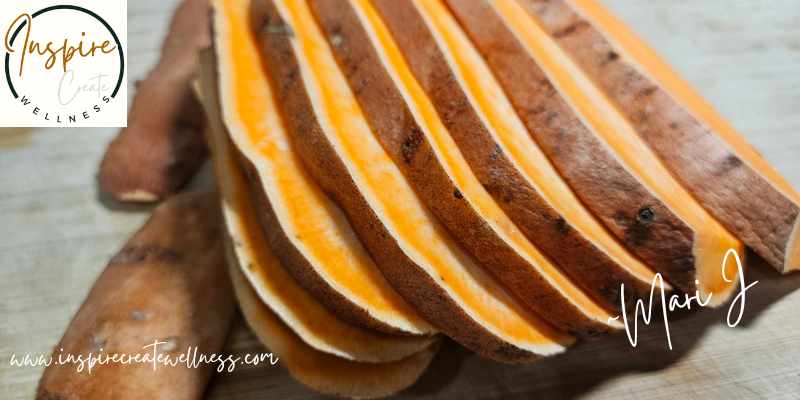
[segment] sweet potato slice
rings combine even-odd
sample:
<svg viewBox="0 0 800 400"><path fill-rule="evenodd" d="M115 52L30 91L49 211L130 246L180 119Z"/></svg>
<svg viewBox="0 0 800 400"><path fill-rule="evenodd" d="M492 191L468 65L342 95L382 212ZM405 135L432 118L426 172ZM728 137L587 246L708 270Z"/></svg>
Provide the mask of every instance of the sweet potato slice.
<svg viewBox="0 0 800 400"><path fill-rule="evenodd" d="M577 79L573 67L569 74L562 69L570 66L555 61L569 61L549 38L513 0L447 0L452 9L489 65L531 135L578 195L587 205L628 247L668 280L686 293L700 292L704 299L713 292L712 305L722 304L735 287L735 279L728 283L722 276L722 262L727 250L732 248L742 254L743 245L723 228L669 175L646 147L634 147L642 141L625 137L620 127L608 121L607 110L599 111L583 91L592 89L568 84L569 79ZM726 279L734 278L738 267L730 260L725 267Z"/></svg>
<svg viewBox="0 0 800 400"><path fill-rule="evenodd" d="M218 197L210 192L195 192L175 196L157 208L147 222L112 260L100 276L54 351L52 362L45 370L39 384L37 399L199 399L216 366L212 363L200 363L197 368L188 368L186 360L169 367L161 363L108 361L106 357L145 355L170 358L174 362L196 347L197 356L219 354L225 343L235 312L234 300L226 268ZM76 358L101 357L89 372L88 361L79 372L79 364L65 361L70 355ZM145 346L160 342L156 348Z"/></svg>
<svg viewBox="0 0 800 400"><path fill-rule="evenodd" d="M548 254L601 306L618 313L621 309L620 286L625 283L628 305L649 294L654 272L625 248L581 203L564 182L530 137L497 83L443 4L437 1L403 2L378 2L412 70L422 84L417 102L421 110L429 111L430 119L436 121L421 131L441 137L431 142L439 153L448 155L450 164L460 162L459 175L468 175L468 181L460 176L462 195L465 187L488 222L457 216L448 217L469 226L450 225L452 230L489 266L538 312L549 319L548 314L536 306L539 291L532 289L530 271L535 269L498 250L500 242L487 240L487 235L474 234L478 229L471 227L516 227ZM514 229L509 236L514 247L527 240ZM415 151L423 160L429 161L424 148ZM376 79L361 78L370 82L361 93L366 92ZM396 64L406 65L399 55ZM443 124L436 116L436 111L447 124ZM349 57L363 63L363 57ZM420 176L430 169L423 166ZM424 181L422 189L431 185ZM348 50L354 46L348 41Z"/></svg>
<svg viewBox="0 0 800 400"><path fill-rule="evenodd" d="M161 200L179 190L189 181L206 158L207 152L202 135L202 123L203 119L201 107L191 93L190 82L194 74L194 59L197 51L210 46L209 0L186 0L177 9L162 49L162 56L158 64L145 79L136 85L137 92L131 108L127 126L109 146L100 167L99 180L101 187L119 201L136 202L153 202Z"/></svg>
<svg viewBox="0 0 800 400"><path fill-rule="evenodd" d="M281 108L292 142L310 173L344 210L360 238L390 282L421 314L443 332L484 356L507 362L522 362L563 351L574 339L560 332L526 307L468 254L462 248L417 196L373 135L307 4L301 1L256 0L252 4L251 22L257 37L265 68ZM564 308L556 301L552 301L553 308Z"/></svg>
<svg viewBox="0 0 800 400"><path fill-rule="evenodd" d="M618 328L618 323L607 324L610 315L586 297L564 273L520 232L483 188L471 171L436 114L434 107L414 79L400 52L372 6L366 1L353 3L354 9L346 0L310 2L328 35L333 50L344 70L350 85L378 139L418 193L457 238L469 248L478 259L499 273L514 291L536 311L555 325L577 336L590 336ZM537 301L542 292L541 286L550 291L569 287L564 291L577 293L572 315L557 312ZM609 296L603 302L619 308L619 281L615 281L608 289L617 288L617 297ZM643 291L649 291L652 274L642 280ZM365 27L372 31L371 39ZM560 282L551 286L552 280ZM406 100L416 112L412 112Z"/></svg>
<svg viewBox="0 0 800 400"><path fill-rule="evenodd" d="M230 268L233 284L244 318L259 340L264 344L295 379L315 390L328 394L353 398L378 398L392 395L414 383L425 370L438 349L441 340L437 339L423 350L396 361L385 363L369 363L347 360L318 350L308 345L268 307L263 303L236 263L236 258L232 256Z"/></svg>
<svg viewBox="0 0 800 400"><path fill-rule="evenodd" d="M202 82L198 83L211 128L208 132L216 180L220 189L224 216L236 264L243 266L243 272L264 303L298 336L315 350L351 360L367 362L385 362L398 360L426 348L437 339L433 337L408 335L399 336L384 334L347 323L337 318L297 283L283 267L271 249L259 224L258 216L244 172L237 161L236 151L229 138L220 113L216 88L217 84L213 51L209 49L200 53L201 64L199 68Z"/></svg>
<svg viewBox="0 0 800 400"><path fill-rule="evenodd" d="M800 226L800 197L770 166L643 42L592 0L578 0L573 3L591 22L577 14L570 4L561 0L534 1L522 0L524 6L624 115L638 134L653 150L671 173L725 227L782 273L800 268L800 238L797 233ZM604 29L603 34L591 24Z"/></svg>
<svg viewBox="0 0 800 400"><path fill-rule="evenodd" d="M291 147L274 103L272 92L260 66L260 60L249 24L249 1L215 1L215 45L220 55L218 61L222 114L248 176L260 218L270 245L281 262L298 282L332 312L343 320L388 333L417 334L432 334L435 330L389 284L353 231L343 212L322 190L310 176Z"/></svg>

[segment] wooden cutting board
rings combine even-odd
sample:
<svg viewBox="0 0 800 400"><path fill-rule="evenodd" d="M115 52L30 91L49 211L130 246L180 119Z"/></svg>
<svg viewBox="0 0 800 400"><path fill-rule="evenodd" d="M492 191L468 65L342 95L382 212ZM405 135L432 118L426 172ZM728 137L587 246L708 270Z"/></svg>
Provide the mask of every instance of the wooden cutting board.
<svg viewBox="0 0 800 400"><path fill-rule="evenodd" d="M800 294L800 272L782 278L751 253L746 275L747 282L758 281L747 293L743 321L734 329L725 324L728 308L669 313L669 328L673 349L669 350L663 321L640 327L637 347L632 347L624 333L577 345L561 356L525 365L505 365L482 359L449 340L419 382L398 396L404 398L470 399L491 397L514 398L797 398L800 394ZM49 356L102 268L149 215L150 207L125 207L114 204L97 190L96 172L107 143L117 134L117 129L0 129L0 399L32 399L43 367L11 367L11 355ZM800 187L800 2L795 0L601 0L645 38L799 191ZM158 59L160 47L177 0L141 0L129 2L129 94L134 95L133 82L144 77ZM210 399L235 398L316 398L320 396L294 381L280 366L261 364L216 374L205 396ZM240 320L231 334L226 351L239 355L266 352ZM191 185L198 188L212 185L207 166Z"/></svg>

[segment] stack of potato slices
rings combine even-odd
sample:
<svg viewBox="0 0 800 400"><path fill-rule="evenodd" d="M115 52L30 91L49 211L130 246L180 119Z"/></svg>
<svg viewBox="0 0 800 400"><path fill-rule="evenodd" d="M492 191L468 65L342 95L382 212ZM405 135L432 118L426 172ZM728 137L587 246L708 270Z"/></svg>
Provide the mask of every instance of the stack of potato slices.
<svg viewBox="0 0 800 400"><path fill-rule="evenodd" d="M742 255L747 245L783 272L798 268L798 216L800 197L647 47L592 0L214 0L214 49L201 53L198 85L210 122L209 138L228 231L232 278L244 315L252 328L296 379L318 390L349 397L387 396L413 383L429 363L440 343L439 331L485 357L509 363L527 362L562 352L578 338L593 338L624 328L618 316L655 291L681 291L717 306L725 303L738 284L736 259L722 263L729 248Z"/></svg>

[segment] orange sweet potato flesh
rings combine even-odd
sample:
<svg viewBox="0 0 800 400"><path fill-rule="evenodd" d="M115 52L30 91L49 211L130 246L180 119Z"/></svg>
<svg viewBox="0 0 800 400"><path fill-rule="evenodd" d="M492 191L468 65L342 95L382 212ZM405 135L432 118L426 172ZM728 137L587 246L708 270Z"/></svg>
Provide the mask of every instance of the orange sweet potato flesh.
<svg viewBox="0 0 800 400"><path fill-rule="evenodd" d="M235 311L234 300L227 272L223 244L222 222L217 195L211 192L192 192L173 197L156 209L148 221L110 262L100 276L54 351L52 360L66 360L67 355L80 356L112 356L116 354L137 355L153 354L153 348L143 348L157 341L167 343L159 345L157 353L175 360L196 346L198 355L221 354ZM37 393L37 399L199 399L216 365L212 363L204 363L195 368L188 368L185 362L172 366L159 365L155 371L152 363L128 363L111 362L95 365L90 374L87 370L77 372L78 364L53 362L43 373Z"/></svg>
<svg viewBox="0 0 800 400"><path fill-rule="evenodd" d="M258 295L261 301L290 329L304 342L315 350L353 361L377 363L394 361L407 357L428 347L438 339L434 337L418 335L390 335L345 322L338 318L301 286L282 265L271 248L259 223L259 218L246 177L222 119L217 93L216 65L213 51L208 49L201 52L199 59L199 80L195 85L204 104L209 121L208 140L212 155L215 179L219 188L232 258ZM240 74L238 78L247 79L248 74ZM236 60L246 62L247 57L241 57ZM228 5L235 5L234 1L226 0ZM245 0L238 4L250 4Z"/></svg>
<svg viewBox="0 0 800 400"><path fill-rule="evenodd" d="M513 0L446 0L497 78L527 129L579 197L628 247L671 283L689 294L699 290L704 299L710 293L715 294L710 304L719 305L725 301L735 286L722 278L722 261L727 250L733 248L742 254L742 245L713 219L664 169L646 147L635 139L623 135L627 132L610 119L613 113L599 107L588 93L593 88L575 83L581 74L575 74L557 46L542 40L543 36L550 40ZM736 272L736 263L728 262L725 267L728 280Z"/></svg>
<svg viewBox="0 0 800 400"><path fill-rule="evenodd" d="M288 135L279 117L270 87L262 71L249 22L249 1L214 1L215 46L220 54L218 62L222 113L248 177L260 219L270 245L282 264L303 287L333 313L345 321L388 333L429 335L436 330L417 314L386 280L356 235L343 212L323 191L304 168L295 151L289 144Z"/></svg>
<svg viewBox="0 0 800 400"><path fill-rule="evenodd" d="M110 145L100 166L99 181L102 188L117 200L128 202L153 202L161 200L179 190L189 181L206 158L207 152L202 135L203 116L201 106L191 93L190 82L194 74L194 61L196 53L210 45L209 0L186 0L177 9L162 49L162 56L157 66L136 87L137 93L133 100L127 125Z"/></svg>
<svg viewBox="0 0 800 400"><path fill-rule="evenodd" d="M524 362L563 351L574 339L556 329L526 307L466 252L421 201L372 133L306 2L258 0L252 3L251 19L266 72L294 147L310 173L320 185L344 210L359 237L389 281L417 311L441 331L484 356L506 362Z"/></svg>
<svg viewBox="0 0 800 400"><path fill-rule="evenodd" d="M666 167L719 222L782 273L800 268L798 228L800 224L800 196L654 53L611 15L591 0L576 0L573 6L562 0L530 1L519 1L555 39L558 43L600 88L659 157ZM616 42L612 42L591 24L596 24ZM575 12L576 8L588 16L589 21Z"/></svg>
<svg viewBox="0 0 800 400"><path fill-rule="evenodd" d="M424 349L399 360L385 363L371 363L348 360L318 350L308 345L294 332L268 307L259 298L257 293L244 276L235 259L231 258L230 271L241 311L248 324L260 341L267 347L282 366L296 379L308 387L326 394L359 399L384 397L392 395L414 383L425 370L438 350L441 339L436 340Z"/></svg>

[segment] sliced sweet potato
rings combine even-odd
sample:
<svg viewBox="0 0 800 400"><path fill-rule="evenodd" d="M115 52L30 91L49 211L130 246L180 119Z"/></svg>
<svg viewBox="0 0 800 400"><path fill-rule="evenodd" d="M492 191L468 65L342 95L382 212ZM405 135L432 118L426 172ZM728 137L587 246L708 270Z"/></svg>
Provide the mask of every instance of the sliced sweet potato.
<svg viewBox="0 0 800 400"><path fill-rule="evenodd" d="M372 133L307 4L301 1L256 0L252 4L251 19L265 67L293 145L311 174L320 185L344 210L360 238L389 281L420 313L443 332L484 356L507 362L522 362L563 351L574 339L560 332L526 307L468 254L461 247L418 197ZM564 308L555 298L552 307Z"/></svg>
<svg viewBox="0 0 800 400"><path fill-rule="evenodd" d="M625 116L638 134L653 150L676 179L725 227L782 273L800 268L800 236L796 233L800 227L800 197L769 165L645 44L593 0L578 0L573 3L591 22L579 15L570 4L561 0L531 1L520 1L525 7ZM591 24L603 29L603 34Z"/></svg>
<svg viewBox="0 0 800 400"><path fill-rule="evenodd" d="M310 176L291 147L275 106L271 89L259 65L260 60L249 24L249 1L215 1L215 45L220 55L217 66L220 72L221 105L224 119L248 176L262 224L271 247L281 262L298 282L332 312L343 320L388 333L431 334L435 331L389 284L355 234L341 209L328 197Z"/></svg>
<svg viewBox="0 0 800 400"><path fill-rule="evenodd" d="M332 48L377 138L417 192L457 238L469 248L478 259L499 273L514 291L536 311L557 326L577 336L589 336L616 329L619 323L607 324L609 315L576 287L575 283L521 233L486 192L472 172L437 115L434 107L414 79L400 52L378 15L367 1L353 3L354 9L346 0L310 2L326 32ZM577 293L572 299L566 294L566 301L574 300L571 315L556 311L537 300L542 293L555 290L557 297L560 292ZM615 280L608 288L602 303L618 309L620 280ZM649 291L653 273L640 280L643 291ZM611 281L610 275L606 269L598 280ZM365 28L369 28L372 33L371 39Z"/></svg>
<svg viewBox="0 0 800 400"><path fill-rule="evenodd" d="M385 362L398 360L426 348L438 339L433 337L409 335L398 336L381 333L344 322L327 310L322 303L314 298L297 283L280 263L271 249L260 225L254 202L244 172L237 161L236 151L229 138L221 116L217 93L216 67L213 52L209 49L201 53L199 92L206 108L209 121L208 141L211 147L215 176L220 189L224 216L236 265L242 266L242 271L263 302L298 336L314 349L346 359L367 362Z"/></svg>
<svg viewBox="0 0 800 400"><path fill-rule="evenodd" d="M535 268L510 250L527 241L521 232L557 261L561 268L601 306L618 313L621 309L620 294L621 283L626 285L628 306L649 294L654 272L619 243L613 235L582 205L534 143L483 62L446 8L438 1L419 2L417 7L410 1L379 2L379 8L422 87L417 102L420 110L429 111L434 122L421 131L440 137L432 142L438 153L448 155L450 164L461 162L455 170L467 175L459 180L464 183L458 189L469 193L462 202L475 204L486 216L484 221L461 215L442 216L441 196L431 195L427 200L443 219L458 222L449 224L451 230L526 301L533 309L552 321L551 315L537 304L540 290L533 287ZM486 231L491 227L510 238L510 246L479 231L481 226ZM418 190L432 186L423 178L430 168L422 165ZM365 93L375 85L375 79L359 78L371 82L359 93ZM428 162L425 149L414 149L419 158ZM352 67L359 72L351 75L350 79L368 69ZM412 162L398 164L413 167L413 158L402 154ZM363 57L348 57L363 63ZM405 64L399 54L397 63ZM580 329L572 328L570 332L580 333ZM348 41L347 50L354 45ZM436 117L436 111L445 124ZM393 122L388 115L385 120Z"/></svg>
<svg viewBox="0 0 800 400"><path fill-rule="evenodd" d="M726 282L722 275L722 262L727 250L732 248L742 253L742 244L716 222L664 169L646 147L630 150L635 143L624 137L620 127L609 122L606 110L599 111L583 91L592 89L568 84L570 79L576 79L573 68L569 74L564 69L570 66L555 61L569 61L549 38L513 0L446 0L484 58L533 138L583 201L626 245L675 286L690 294L698 290L704 299L713 292L712 305L722 304L735 287L735 282ZM725 267L727 280L736 275L737 265L730 261Z"/></svg>
<svg viewBox="0 0 800 400"><path fill-rule="evenodd" d="M190 82L194 73L194 59L197 51L210 46L209 0L187 0L177 8L162 50L162 56L158 64L145 79L136 85L137 93L132 103L127 126L109 146L100 167L99 180L101 187L119 201L136 202L153 202L161 200L179 190L189 181L206 158L207 152L202 135L202 125L203 117L201 107L191 93Z"/></svg>
<svg viewBox="0 0 800 400"><path fill-rule="evenodd" d="M190 368L185 361L169 367L161 363L107 361L106 357L145 355L170 358L174 362L196 347L197 356L219 354L223 347L235 313L234 299L226 269L218 196L209 192L176 195L156 209L148 221L110 262L96 282L53 353L53 361L45 370L39 384L37 399L199 399L216 365L212 363L200 363L197 368ZM65 361L69 355L76 358L101 357L89 372L88 361L79 372L79 364ZM154 349L152 344L157 341L161 343Z"/></svg>
<svg viewBox="0 0 800 400"><path fill-rule="evenodd" d="M392 395L414 383L425 370L438 349L441 340L437 339L424 349L399 360L386 363L369 363L347 360L318 350L308 345L268 307L263 303L238 266L235 258L231 258L230 268L233 284L244 318L259 340L264 344L295 379L315 390L328 394L353 398L378 398Z"/></svg>

